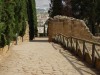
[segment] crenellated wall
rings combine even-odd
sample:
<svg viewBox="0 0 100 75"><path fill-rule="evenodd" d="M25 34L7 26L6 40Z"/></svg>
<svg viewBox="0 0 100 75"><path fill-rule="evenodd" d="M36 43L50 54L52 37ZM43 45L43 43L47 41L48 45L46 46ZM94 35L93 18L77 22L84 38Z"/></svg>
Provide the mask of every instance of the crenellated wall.
<svg viewBox="0 0 100 75"><path fill-rule="evenodd" d="M71 36L76 37L82 39L93 41L95 40L95 38L91 33L89 30L89 28L88 28L83 20L76 19L71 17L59 16L55 16L55 17L50 19L48 23L49 27L48 25L49 29L48 27L48 31L49 35L48 33L49 37L49 41L52 41L52 39L51 39L55 34L60 33L61 33L67 36Z"/></svg>

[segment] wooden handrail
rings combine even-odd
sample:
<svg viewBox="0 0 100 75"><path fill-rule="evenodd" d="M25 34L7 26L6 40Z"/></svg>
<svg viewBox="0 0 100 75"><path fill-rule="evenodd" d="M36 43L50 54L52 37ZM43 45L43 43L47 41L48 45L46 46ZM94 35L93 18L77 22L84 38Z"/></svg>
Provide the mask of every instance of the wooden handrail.
<svg viewBox="0 0 100 75"><path fill-rule="evenodd" d="M63 35L61 32L60 34L55 34L59 36L59 35L64 37L68 39L71 39L69 38L74 39L85 42L85 43L89 43L96 46L100 46L100 43L95 42L83 39L78 38L76 37ZM94 51L93 52L95 51L99 58L100 58L100 55L96 49L94 49ZM85 49L86 49L86 48L85 47ZM93 54L93 53L92 53L92 54Z"/></svg>
<svg viewBox="0 0 100 75"><path fill-rule="evenodd" d="M70 37L62 34L61 33L56 35L61 35L65 37L69 38L73 37L71 38L79 40L81 41L84 41L88 43L94 44L100 46L100 43L88 40L75 37L71 36Z"/></svg>

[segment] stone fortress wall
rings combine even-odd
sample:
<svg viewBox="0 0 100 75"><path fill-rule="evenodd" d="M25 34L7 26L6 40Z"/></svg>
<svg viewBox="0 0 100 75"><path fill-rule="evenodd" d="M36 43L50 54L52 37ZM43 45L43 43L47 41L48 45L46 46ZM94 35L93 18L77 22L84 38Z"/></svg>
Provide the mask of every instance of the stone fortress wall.
<svg viewBox="0 0 100 75"><path fill-rule="evenodd" d="M49 35L48 33L49 39L49 41L51 41L53 36L58 33L60 33L67 36L71 36L86 40L94 41L98 41L96 37L93 36L89 30L89 28L88 28L83 20L76 19L71 17L61 16L55 16L54 18L50 18L48 24L48 31Z"/></svg>
<svg viewBox="0 0 100 75"><path fill-rule="evenodd" d="M48 24L48 32L49 42L51 42L54 35L55 37L55 34L59 34L60 33L66 36L70 37L74 37L85 40L96 42L100 43L100 36L99 38L92 35L90 31L89 32L89 28L88 28L83 20L76 19L71 17L59 16L55 16L54 18L50 18ZM90 56L91 50L90 53L85 52L85 57L86 63L87 61L90 65L92 63L91 54ZM95 64L96 68L96 69L100 70L100 58L96 58ZM82 54L83 54L81 49L79 49L77 53L79 56L80 57L82 58ZM92 46L89 44L85 44L87 45L89 50L90 50ZM98 52L100 48L99 46L98 50Z"/></svg>

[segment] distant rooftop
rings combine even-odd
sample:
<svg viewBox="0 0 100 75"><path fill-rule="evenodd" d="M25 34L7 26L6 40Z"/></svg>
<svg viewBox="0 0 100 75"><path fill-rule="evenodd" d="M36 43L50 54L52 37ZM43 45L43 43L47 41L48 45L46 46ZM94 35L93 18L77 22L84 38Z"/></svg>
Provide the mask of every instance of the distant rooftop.
<svg viewBox="0 0 100 75"><path fill-rule="evenodd" d="M37 9L37 14L42 13L48 13L48 8L47 10L43 9Z"/></svg>
<svg viewBox="0 0 100 75"><path fill-rule="evenodd" d="M50 0L36 0L36 8L39 9L48 9L49 7Z"/></svg>

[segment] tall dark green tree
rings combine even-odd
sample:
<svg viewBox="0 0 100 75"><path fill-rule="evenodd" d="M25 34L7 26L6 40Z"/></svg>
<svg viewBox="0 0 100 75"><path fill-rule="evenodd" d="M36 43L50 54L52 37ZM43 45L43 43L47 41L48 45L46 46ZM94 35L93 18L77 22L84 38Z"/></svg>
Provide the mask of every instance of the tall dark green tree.
<svg viewBox="0 0 100 75"><path fill-rule="evenodd" d="M96 28L96 33L100 33L100 16L98 16L100 13L100 0L98 0L96 1L97 5L95 13L96 11L96 18L95 16L96 23L96 27L95 30Z"/></svg>
<svg viewBox="0 0 100 75"><path fill-rule="evenodd" d="M32 0L32 2L33 14L34 26L35 30L34 28L35 36L37 36L37 18L36 5L36 1L34 0Z"/></svg>
<svg viewBox="0 0 100 75"><path fill-rule="evenodd" d="M25 23L27 18L27 14L25 13L27 13L26 8L26 0L0 0L0 47L4 47L5 45L9 45L12 40L15 40L16 34L19 34L17 35L23 37L25 33L26 27L26 23Z"/></svg>
<svg viewBox="0 0 100 75"><path fill-rule="evenodd" d="M37 23L36 19L37 21L36 14L36 9L35 4L35 0L27 0L27 10L28 16L29 30L29 39L32 40L33 40L33 39L35 36L35 29L38 30L36 29Z"/></svg>
<svg viewBox="0 0 100 75"><path fill-rule="evenodd" d="M96 13L97 4L97 0L74 0L70 1L72 2L72 9L73 17L84 20L90 29L90 30L94 36L95 34L95 29L96 19L97 11Z"/></svg>
<svg viewBox="0 0 100 75"><path fill-rule="evenodd" d="M62 15L62 0L51 0L51 7L49 11L49 16L52 17L56 16L57 15Z"/></svg>
<svg viewBox="0 0 100 75"><path fill-rule="evenodd" d="M99 7L100 3L100 0L51 0L51 5L50 3L51 9L50 7L49 13L50 17L53 17L57 15L61 15L70 16L80 19L84 20L87 25L94 36L96 32L100 32L100 16L98 16L100 13L100 5Z"/></svg>
<svg viewBox="0 0 100 75"><path fill-rule="evenodd" d="M70 17L72 16L72 11L71 0L62 0L63 9L62 10L62 15Z"/></svg>

